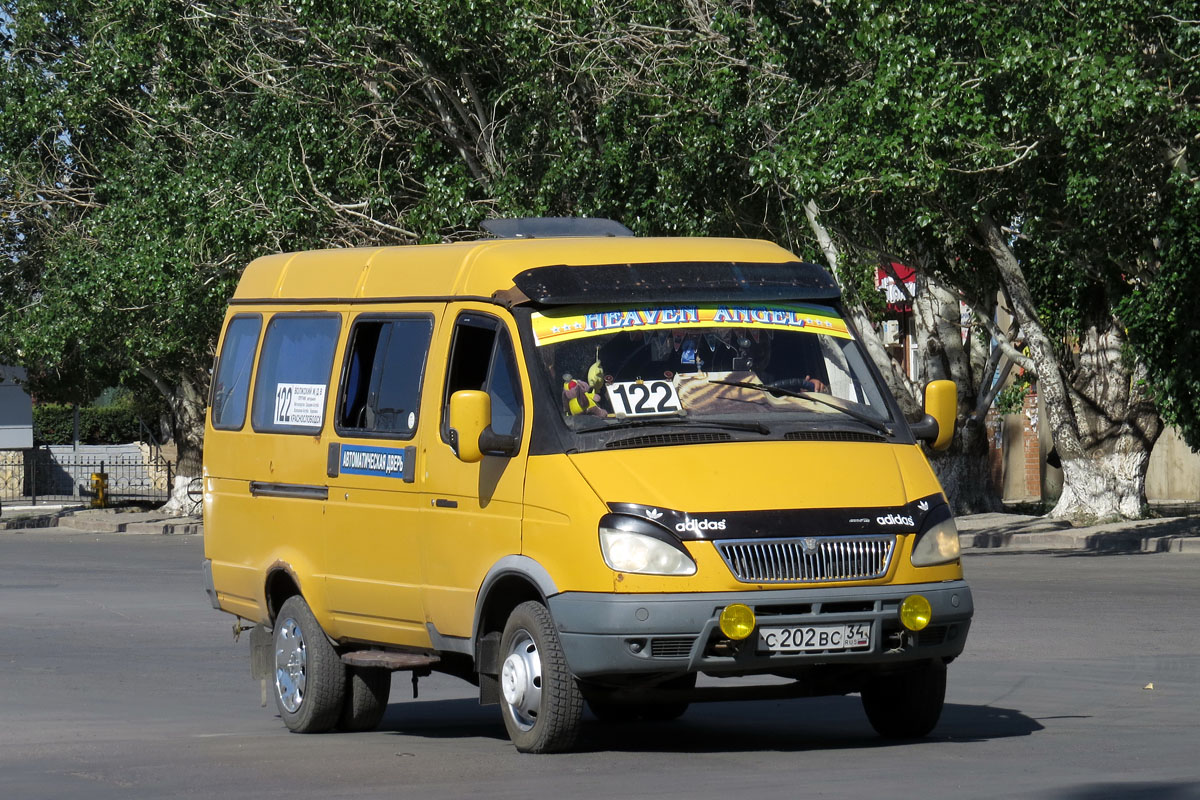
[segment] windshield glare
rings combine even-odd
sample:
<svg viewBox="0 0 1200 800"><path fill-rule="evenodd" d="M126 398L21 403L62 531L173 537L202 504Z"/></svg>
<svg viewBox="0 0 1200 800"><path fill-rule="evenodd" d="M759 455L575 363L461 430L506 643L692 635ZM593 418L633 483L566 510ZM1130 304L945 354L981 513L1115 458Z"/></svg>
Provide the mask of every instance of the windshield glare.
<svg viewBox="0 0 1200 800"><path fill-rule="evenodd" d="M685 306L653 305L556 308L531 315L538 360L560 392L561 412L571 427L578 430L615 427L632 420L814 421L847 418L836 405L883 420L891 419L880 389L865 364L862 353L835 308L815 304L775 303L764 305L701 304ZM819 395L824 403L749 386L732 386L717 380Z"/></svg>

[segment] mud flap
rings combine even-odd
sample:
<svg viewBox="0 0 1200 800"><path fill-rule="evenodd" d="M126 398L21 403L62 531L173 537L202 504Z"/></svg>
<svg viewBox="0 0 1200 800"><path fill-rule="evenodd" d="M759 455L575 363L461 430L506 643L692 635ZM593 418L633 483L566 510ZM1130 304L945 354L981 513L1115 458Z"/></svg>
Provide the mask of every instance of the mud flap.
<svg viewBox="0 0 1200 800"><path fill-rule="evenodd" d="M257 623L250 631L251 663L252 678L263 680L272 677L273 667L273 656L272 652L273 630Z"/></svg>
<svg viewBox="0 0 1200 800"><path fill-rule="evenodd" d="M500 702L501 695L499 683L500 659L500 632L492 632L482 637L478 645L476 661L480 693L480 705L494 705Z"/></svg>

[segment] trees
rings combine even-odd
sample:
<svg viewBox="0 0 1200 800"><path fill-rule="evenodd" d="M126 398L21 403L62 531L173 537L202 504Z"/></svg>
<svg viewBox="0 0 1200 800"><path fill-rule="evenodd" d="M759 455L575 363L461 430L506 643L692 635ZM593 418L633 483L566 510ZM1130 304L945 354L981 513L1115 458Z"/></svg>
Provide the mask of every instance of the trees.
<svg viewBox="0 0 1200 800"><path fill-rule="evenodd" d="M42 2L4 3L0 97L5 124L0 132L0 210L6 247L17 251L0 276L0 352L28 366L41 395L91 393L116 381L153 386L170 400L183 460L197 462L207 373L226 300L244 263L261 252L311 247L438 239L441 233L472 226L484 213L486 181L474 152L454 152L466 123L442 112L461 87L445 85L419 54L382 34L387 21L403 29L429 30L427 20L384 18L368 27L337 15L301 22L303 10L277 3L196 5L157 0Z"/></svg>
<svg viewBox="0 0 1200 800"><path fill-rule="evenodd" d="M723 182L745 139L728 104L715 105L698 124L669 108L670 98L624 91L584 64L594 50L574 32L592 14L590 4L544 7L538 3L496 3L481 15L471 2L313 4L275 2L183 4L169 0L124 0L120 2L23 0L3 4L1 96L6 124L0 132L0 210L6 245L20 250L2 274L0 353L26 364L41 394L92 393L114 381L151 384L172 402L175 433L186 454L198 452L204 388L224 305L242 265L259 253L313 247L435 241L474 229L481 218L499 212L565 213L607 211L645 232L730 231L750 206L736 208L736 187ZM736 96L738 81L717 70L698 82ZM647 3L642 29L651 37L657 20Z"/></svg>
<svg viewBox="0 0 1200 800"><path fill-rule="evenodd" d="M1195 83L1184 79L1190 63L1175 47L1195 30L1181 15L1146 16L1137 4L1115 1L1077 4L1070 13L1039 7L913 2L855 4L839 21L846 46L845 85L819 119L825 161L817 166L798 160L813 152L808 143L780 152L792 175L837 208L842 237L860 248L913 254L953 285L993 336L1005 337L988 322L996 288L1016 315L1019 338L1030 348L1028 359L1009 346L1008 356L1036 372L1065 475L1064 493L1053 513L1059 516L1136 516L1143 512L1145 466L1161 425L1149 394L1146 368L1128 339L1120 311L1136 286L1153 287L1163 278L1155 242L1165 220L1179 213L1163 197L1175 166L1163 155L1180 152L1194 126Z"/></svg>
<svg viewBox="0 0 1200 800"><path fill-rule="evenodd" d="M1181 423L1194 419L1184 394L1199 383L1158 319L1194 329L1194 319L1172 309L1172 289L1192 276L1196 185L1186 168L1196 126L1196 24L1171 4L1149 16L1133 0L1089 0L1070 9L916 0L771 3L510 0L478 6L462 1L329 3L48 0L1 1L0 245L8 255L0 272L0 358L18 355L45 387L144 381L173 399L177 437L195 450L202 397L224 303L243 264L262 252L314 247L398 243L456 238L494 214L601 214L622 220L639 233L765 235L806 254L833 254L852 300L881 260L917 265L930 290L919 308L927 375L959 381L962 433L938 467L960 509L984 504L982 416L999 362L992 335L1011 360L1038 372L1069 486L1058 513L1134 514L1141 503L1145 458L1159 427L1149 392ZM991 323L998 293L1017 316L1019 341L1010 341ZM888 373L902 401L917 406L916 387ZM977 311L966 337L956 312L959 299Z"/></svg>

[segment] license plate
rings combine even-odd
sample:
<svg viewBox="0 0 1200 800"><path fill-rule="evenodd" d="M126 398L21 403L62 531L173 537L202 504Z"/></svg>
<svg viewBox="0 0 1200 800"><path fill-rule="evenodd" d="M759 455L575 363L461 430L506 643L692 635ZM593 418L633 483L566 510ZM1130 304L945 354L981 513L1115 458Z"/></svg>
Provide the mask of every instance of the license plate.
<svg viewBox="0 0 1200 800"><path fill-rule="evenodd" d="M759 641L760 649L772 652L825 652L869 648L870 642L871 623L866 622L831 625L808 625L781 627L765 627L759 629Z"/></svg>

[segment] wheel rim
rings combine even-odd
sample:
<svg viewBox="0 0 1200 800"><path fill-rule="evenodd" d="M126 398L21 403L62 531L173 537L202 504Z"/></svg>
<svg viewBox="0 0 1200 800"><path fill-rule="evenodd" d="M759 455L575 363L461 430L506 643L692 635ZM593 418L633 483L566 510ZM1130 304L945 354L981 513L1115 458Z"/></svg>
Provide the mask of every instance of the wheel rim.
<svg viewBox="0 0 1200 800"><path fill-rule="evenodd" d="M301 706L304 700L306 684L306 649L302 631L298 623L289 617L278 626L275 650L275 680L276 692L282 706L290 713L295 713Z"/></svg>
<svg viewBox="0 0 1200 800"><path fill-rule="evenodd" d="M536 644L528 632L520 630L515 635L508 655L503 663L501 675L501 687L504 698L513 719L521 730L530 730L537 721L542 693L542 672L540 655Z"/></svg>

